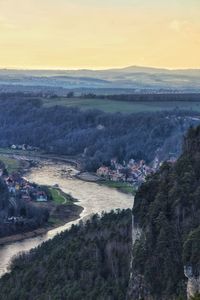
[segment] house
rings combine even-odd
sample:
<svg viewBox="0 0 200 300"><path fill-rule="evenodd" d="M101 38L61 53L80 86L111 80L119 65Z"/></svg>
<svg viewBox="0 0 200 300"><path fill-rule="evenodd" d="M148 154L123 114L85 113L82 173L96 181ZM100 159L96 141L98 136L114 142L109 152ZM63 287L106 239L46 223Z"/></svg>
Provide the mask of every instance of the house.
<svg viewBox="0 0 200 300"><path fill-rule="evenodd" d="M16 192L15 186L8 186L8 189L9 193L15 194Z"/></svg>
<svg viewBox="0 0 200 300"><path fill-rule="evenodd" d="M131 158L127 164L124 160L123 165L117 162L116 158L111 159L111 165L110 167L102 166L97 170L97 175L112 181L119 182L127 182L131 184L137 185L140 184L145 181L146 177L150 174L156 171L155 170L155 169L147 165L146 164L144 160L141 160L138 162Z"/></svg>
<svg viewBox="0 0 200 300"><path fill-rule="evenodd" d="M25 201L31 201L31 197L28 195L22 195L22 199Z"/></svg>
<svg viewBox="0 0 200 300"><path fill-rule="evenodd" d="M9 216L5 222L6 223L11 223L18 224L16 223L20 224L21 223L22 225L23 219L24 218L20 217L11 216L10 218Z"/></svg>
<svg viewBox="0 0 200 300"><path fill-rule="evenodd" d="M21 185L17 184L15 186L16 191L19 191L20 190L20 186Z"/></svg>
<svg viewBox="0 0 200 300"><path fill-rule="evenodd" d="M47 202L48 201L46 193L42 191L38 191L37 193L36 200L38 202Z"/></svg>
<svg viewBox="0 0 200 300"><path fill-rule="evenodd" d="M100 167L97 171L97 175L100 176L107 176L109 173L109 168L105 166Z"/></svg>
<svg viewBox="0 0 200 300"><path fill-rule="evenodd" d="M97 126L97 130L101 130L105 129L105 126L104 126L100 124Z"/></svg>

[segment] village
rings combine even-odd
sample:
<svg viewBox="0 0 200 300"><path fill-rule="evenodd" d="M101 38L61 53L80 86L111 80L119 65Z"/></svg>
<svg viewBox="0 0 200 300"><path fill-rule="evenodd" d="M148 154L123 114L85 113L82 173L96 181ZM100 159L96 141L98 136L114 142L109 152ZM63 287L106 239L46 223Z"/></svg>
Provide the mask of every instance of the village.
<svg viewBox="0 0 200 300"><path fill-rule="evenodd" d="M10 147L11 150L16 150L31 151L39 151L40 149L41 148L29 145L24 144L20 145L18 145L12 144Z"/></svg>
<svg viewBox="0 0 200 300"><path fill-rule="evenodd" d="M18 204L21 202L25 204L30 204L31 202L35 203L40 202L47 202L48 200L47 192L45 188L46 187L41 187L33 183L31 183L21 176L20 173L16 172L9 175L6 170L7 169L0 169L0 177L6 185L8 189L10 207L12 208L13 214L8 213L7 217L6 214L4 218L4 223L12 223L16 224L22 221L23 219L22 214L19 212L18 214L14 213L14 211L18 211Z"/></svg>
<svg viewBox="0 0 200 300"><path fill-rule="evenodd" d="M24 239L25 233L35 236L35 231L40 232L47 232L49 228L54 228L66 223L70 220L78 218L83 208L75 204L76 199L72 196L63 192L60 189L57 183L50 185L48 183L45 185L41 185L33 182L25 177L24 170L19 168L18 171L11 172L7 165L7 158L3 162L0 158L0 188L2 197L0 199L0 239L10 237L17 235L20 240Z"/></svg>
<svg viewBox="0 0 200 300"><path fill-rule="evenodd" d="M151 167L147 165L146 164L144 160L137 162L133 159L132 159L126 164L124 161L123 164L118 163L116 159L112 159L110 167L106 166L102 166L98 169L96 173L99 177L109 180L117 182L118 181L127 182L136 186L140 185L143 181L144 182L146 177L152 173L155 172L155 167Z"/></svg>
<svg viewBox="0 0 200 300"><path fill-rule="evenodd" d="M147 176L151 174L156 172L161 165L162 164L157 157L156 157L152 163L151 166L146 164L144 160L136 161L134 159L130 159L128 163L127 164L124 160L123 164L120 164L116 159L112 159L110 165L111 166L102 166L98 169L97 170L96 175L102 179L111 181L116 182L124 182L128 183L133 186L136 187L140 186L146 179Z"/></svg>

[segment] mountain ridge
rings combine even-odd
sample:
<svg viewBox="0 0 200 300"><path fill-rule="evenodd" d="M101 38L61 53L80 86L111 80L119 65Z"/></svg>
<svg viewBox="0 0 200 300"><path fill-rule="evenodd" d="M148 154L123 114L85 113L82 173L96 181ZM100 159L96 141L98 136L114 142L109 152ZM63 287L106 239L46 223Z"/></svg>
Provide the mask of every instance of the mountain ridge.
<svg viewBox="0 0 200 300"><path fill-rule="evenodd" d="M200 80L200 69L182 69L173 70L157 68L134 66L130 66L123 68L118 68L102 70L81 69L79 70L26 70L4 69L0 69L0 88L4 91L9 91L9 88L5 86L12 86L16 91L31 90L31 86L35 88L40 86L46 92L52 93L52 89L53 87L58 94L57 88L61 88L65 90L75 90L87 88L94 93L98 93L98 89L119 89L123 90L124 89L130 92L135 90L137 92L144 91L157 92L163 89L167 91L196 92L200 92L200 88L199 84ZM66 93L65 91L59 93Z"/></svg>

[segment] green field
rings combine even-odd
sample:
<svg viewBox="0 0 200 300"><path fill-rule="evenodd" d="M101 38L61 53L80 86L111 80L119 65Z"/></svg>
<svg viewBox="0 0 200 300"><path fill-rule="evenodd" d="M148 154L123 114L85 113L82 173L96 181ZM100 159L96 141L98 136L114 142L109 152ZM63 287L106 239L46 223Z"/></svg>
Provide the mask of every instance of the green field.
<svg viewBox="0 0 200 300"><path fill-rule="evenodd" d="M59 190L55 188L50 188L51 195L54 202L59 205L64 204L68 203L67 202L67 199L61 194L60 190Z"/></svg>
<svg viewBox="0 0 200 300"><path fill-rule="evenodd" d="M75 199L70 195L64 193L58 188L49 188L49 190L51 194L53 201L58 205L69 204L73 204L73 201L74 203L76 199Z"/></svg>
<svg viewBox="0 0 200 300"><path fill-rule="evenodd" d="M19 171L20 167L20 161L16 159L5 156L0 154L0 161L2 161L4 163L7 170L9 174Z"/></svg>
<svg viewBox="0 0 200 300"><path fill-rule="evenodd" d="M136 189L131 185L125 182L117 182L106 180L105 181L101 181L100 184L103 185L107 186L107 187L116 189L120 191L121 192L128 194L132 194L134 195L136 191Z"/></svg>
<svg viewBox="0 0 200 300"><path fill-rule="evenodd" d="M44 154L42 151L38 151L34 152L36 151L20 150L14 150L10 148L7 147L3 148L0 147L0 156L1 154L12 155L28 156L36 156Z"/></svg>
<svg viewBox="0 0 200 300"><path fill-rule="evenodd" d="M136 102L118 101L102 99L90 99L74 98L70 99L66 98L60 98L56 99L43 99L44 106L48 107L56 105L59 105L67 107L78 107L83 110L92 109L97 109L102 110L106 112L118 112L131 113L146 112L150 112L170 110L178 109L185 110L189 110L197 112L200 112L200 102L182 101L166 101L160 102L162 101L140 102Z"/></svg>

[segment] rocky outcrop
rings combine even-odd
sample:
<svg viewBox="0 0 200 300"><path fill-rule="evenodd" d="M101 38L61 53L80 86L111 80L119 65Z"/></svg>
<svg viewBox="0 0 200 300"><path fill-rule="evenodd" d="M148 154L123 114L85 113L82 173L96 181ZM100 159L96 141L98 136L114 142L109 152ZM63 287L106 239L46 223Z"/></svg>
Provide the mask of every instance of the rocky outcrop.
<svg viewBox="0 0 200 300"><path fill-rule="evenodd" d="M152 300L152 298L150 296L149 290L144 280L144 277L134 270L133 265L134 256L133 253L133 248L136 241L140 239L141 233L142 233L140 228L135 225L134 219L134 215L132 213L132 252L130 264L130 278L129 283L126 300L139 299L137 300L143 299Z"/></svg>
<svg viewBox="0 0 200 300"><path fill-rule="evenodd" d="M187 279L188 279L187 284L187 299L189 299L195 295L195 294L200 293L200 275L195 276L192 266L185 266L184 269L184 273Z"/></svg>
<svg viewBox="0 0 200 300"><path fill-rule="evenodd" d="M144 276L143 276L137 272L136 273L133 269L132 271L132 275L130 279L129 285L127 293L127 297L126 300L144 300L142 299L149 300L154 300L150 294L150 291L148 286L144 279Z"/></svg>
<svg viewBox="0 0 200 300"><path fill-rule="evenodd" d="M135 226L142 228L142 233L139 239L135 243L133 249L132 278L129 285L128 299L138 300L142 299L147 300L151 299L155 300L189 299L200 292L200 188L200 125L197 129L191 128L185 140L183 148L184 152L175 164L164 163L158 172L147 179L145 183L140 187L136 194L134 202L133 213L135 217ZM186 270L184 275L184 265Z"/></svg>

